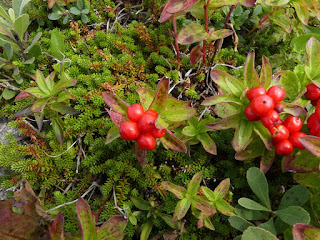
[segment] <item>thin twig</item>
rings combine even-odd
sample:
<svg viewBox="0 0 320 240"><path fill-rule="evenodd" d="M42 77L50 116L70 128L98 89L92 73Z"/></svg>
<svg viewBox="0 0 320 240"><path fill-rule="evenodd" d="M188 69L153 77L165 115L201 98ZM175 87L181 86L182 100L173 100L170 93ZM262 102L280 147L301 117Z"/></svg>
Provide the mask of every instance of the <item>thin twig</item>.
<svg viewBox="0 0 320 240"><path fill-rule="evenodd" d="M31 130L33 130L39 134L42 138L46 138L47 137L43 134L36 128L30 123L26 120L24 118L22 121L31 128L33 129Z"/></svg>

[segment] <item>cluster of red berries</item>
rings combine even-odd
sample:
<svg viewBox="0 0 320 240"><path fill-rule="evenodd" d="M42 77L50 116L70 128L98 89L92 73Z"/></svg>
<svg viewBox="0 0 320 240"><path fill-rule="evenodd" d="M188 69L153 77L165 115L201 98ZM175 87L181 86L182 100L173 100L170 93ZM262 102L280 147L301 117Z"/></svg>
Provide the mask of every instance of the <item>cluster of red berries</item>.
<svg viewBox="0 0 320 240"><path fill-rule="evenodd" d="M285 91L281 88L277 86L273 86L267 90L261 86L250 89L247 93L247 97L251 103L245 110L245 114L249 121L256 121L260 120L264 126L268 129L272 136L272 141L275 146L275 150L278 155L283 155L285 156L290 155L294 147L301 149L305 148L298 140L299 137L306 135L306 134L300 131L303 124L302 120L298 117L293 116L289 116L283 121L279 118L279 113L283 111L283 106L280 102L285 98ZM319 126L320 129L320 123Z"/></svg>
<svg viewBox="0 0 320 240"><path fill-rule="evenodd" d="M136 140L139 146L143 150L148 150L150 151L154 149L156 145L156 142L155 138L160 138L166 135L166 129L157 129L155 126L155 121L158 116L157 112L153 110L144 111L143 107L139 104L133 104L127 108L127 115L130 120L123 122L120 126L120 136L126 140Z"/></svg>
<svg viewBox="0 0 320 240"><path fill-rule="evenodd" d="M316 106L316 109L314 113L310 115L307 121L307 126L309 131L311 135L314 135L320 137L320 101L319 103L320 95L320 88L319 88L314 84L310 84L306 86L307 90L306 94L305 92L305 97L310 100L313 106Z"/></svg>

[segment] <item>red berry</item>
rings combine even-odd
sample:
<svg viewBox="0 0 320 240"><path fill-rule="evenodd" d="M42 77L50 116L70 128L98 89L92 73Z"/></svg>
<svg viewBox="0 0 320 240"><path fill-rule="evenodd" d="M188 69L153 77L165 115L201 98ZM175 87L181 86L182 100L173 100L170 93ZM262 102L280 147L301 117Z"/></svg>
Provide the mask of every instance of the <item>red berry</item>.
<svg viewBox="0 0 320 240"><path fill-rule="evenodd" d="M298 139L300 137L305 136L308 134L301 132L294 132L296 133L292 133L289 138L289 141L292 143L293 147L301 149L304 149L305 148L300 142Z"/></svg>
<svg viewBox="0 0 320 240"><path fill-rule="evenodd" d="M152 110L148 110L144 113L149 114L150 114L156 117L158 116L158 113L156 111Z"/></svg>
<svg viewBox="0 0 320 240"><path fill-rule="evenodd" d="M274 86L268 89L270 90L267 91L267 95L268 95L273 98L274 102L277 103L281 101L285 98L285 93L284 89L281 88L277 86Z"/></svg>
<svg viewBox="0 0 320 240"><path fill-rule="evenodd" d="M320 88L319 88L314 84L310 84L306 86L307 90L306 94L305 92L305 97L308 99L313 100L318 99L320 96Z"/></svg>
<svg viewBox="0 0 320 240"><path fill-rule="evenodd" d="M271 110L267 115L262 116L260 120L261 120L262 124L267 128L271 128L279 119L279 112L278 114L275 110Z"/></svg>
<svg viewBox="0 0 320 240"><path fill-rule="evenodd" d="M311 100L311 104L314 106L317 106L318 104L319 99L317 98L318 99Z"/></svg>
<svg viewBox="0 0 320 240"><path fill-rule="evenodd" d="M155 127L155 121L157 117L155 114L151 113L151 114L147 112L150 110L147 110L139 120L138 123L138 127L139 131L144 132L151 132Z"/></svg>
<svg viewBox="0 0 320 240"><path fill-rule="evenodd" d="M320 129L320 122L317 118L315 114L311 114L307 120L307 126L309 131L311 135L313 135L317 136Z"/></svg>
<svg viewBox="0 0 320 240"><path fill-rule="evenodd" d="M140 118L143 115L144 111L143 107L139 104L136 104L136 103L132 105L127 108L127 115L130 120L133 121L137 122Z"/></svg>
<svg viewBox="0 0 320 240"><path fill-rule="evenodd" d="M274 107L274 101L270 96L266 95L260 95L252 100L251 107L252 105L252 111L258 115L260 116L267 115Z"/></svg>
<svg viewBox="0 0 320 240"><path fill-rule="evenodd" d="M277 125L277 126L269 128L269 130L272 136L274 142L279 142L279 141L288 139L289 137L290 132L289 131L284 125Z"/></svg>
<svg viewBox="0 0 320 240"><path fill-rule="evenodd" d="M320 106L319 104L316 108L316 109L314 113L318 120L320 121Z"/></svg>
<svg viewBox="0 0 320 240"><path fill-rule="evenodd" d="M293 150L293 147L290 141L288 140L283 140L281 141L276 143L275 147L275 151L277 154L282 156L286 156L290 155Z"/></svg>
<svg viewBox="0 0 320 240"><path fill-rule="evenodd" d="M301 130L303 123L301 118L294 116L291 115L287 117L284 122L283 125L287 127L290 133L299 132Z"/></svg>
<svg viewBox="0 0 320 240"><path fill-rule="evenodd" d="M158 138L164 137L166 133L166 129L162 129L154 128L152 131L152 133L153 137Z"/></svg>
<svg viewBox="0 0 320 240"><path fill-rule="evenodd" d="M250 104L249 106L247 106L245 110L245 114L248 120L251 121L257 121L261 118L259 116L252 111L252 108Z"/></svg>
<svg viewBox="0 0 320 240"><path fill-rule="evenodd" d="M156 141L154 137L149 133L143 133L145 134L140 134L138 138L137 137L137 142L139 146L142 150L148 150L150 151L154 149L156 145Z"/></svg>
<svg viewBox="0 0 320 240"><path fill-rule="evenodd" d="M276 103L274 107L274 110L278 112L279 113L283 112L284 108L283 104L279 103Z"/></svg>
<svg viewBox="0 0 320 240"><path fill-rule="evenodd" d="M247 99L248 97L249 101L251 101L256 97L260 96L261 95L265 95L266 93L266 92L265 88L264 88L260 86L252 88L249 90L248 89L247 95Z"/></svg>
<svg viewBox="0 0 320 240"><path fill-rule="evenodd" d="M139 136L140 132L139 132L137 123L132 121L124 121L120 126L120 133L121 137L122 137L126 140L133 140L137 138Z"/></svg>

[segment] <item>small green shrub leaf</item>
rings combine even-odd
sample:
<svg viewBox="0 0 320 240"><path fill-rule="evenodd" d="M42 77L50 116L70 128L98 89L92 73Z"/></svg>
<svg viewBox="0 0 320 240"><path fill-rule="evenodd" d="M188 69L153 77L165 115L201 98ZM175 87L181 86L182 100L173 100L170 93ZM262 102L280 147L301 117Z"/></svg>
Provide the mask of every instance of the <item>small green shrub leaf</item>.
<svg viewBox="0 0 320 240"><path fill-rule="evenodd" d="M77 114L80 113L73 108L64 104L57 102L55 102L50 104L50 108L55 111L66 114Z"/></svg>
<svg viewBox="0 0 320 240"><path fill-rule="evenodd" d="M204 29L203 26L197 23L192 23L182 28L177 37L179 43L183 45L186 45L201 41L207 39L209 35L208 34Z"/></svg>
<svg viewBox="0 0 320 240"><path fill-rule="evenodd" d="M265 175L267 172L270 168L274 161L275 157L275 152L273 151L269 151L265 149L261 151L263 151L264 152L262 156L261 155L260 165L260 169Z"/></svg>
<svg viewBox="0 0 320 240"><path fill-rule="evenodd" d="M207 127L213 130L223 130L232 128L236 128L237 127L239 122L242 118L242 114L236 114L225 118L218 122L210 124L207 125Z"/></svg>
<svg viewBox="0 0 320 240"><path fill-rule="evenodd" d="M239 151L243 150L249 145L252 140L253 125L252 122L251 122L246 119L242 119L242 120L238 122L238 127L237 125L236 130L233 138L231 143L235 151Z"/></svg>
<svg viewBox="0 0 320 240"><path fill-rule="evenodd" d="M215 204L216 209L221 213L227 216L230 216L235 215L234 211L234 207L229 204L228 202L223 199L218 199Z"/></svg>
<svg viewBox="0 0 320 240"><path fill-rule="evenodd" d="M183 107L175 106L170 108L166 107L166 108L160 115L161 119L165 120L163 121L180 122L186 120L187 120L193 116L194 116L197 110L196 108L188 107Z"/></svg>
<svg viewBox="0 0 320 240"><path fill-rule="evenodd" d="M245 219L238 216L230 216L228 220L231 226L236 229L242 232L246 230L248 227L253 226L255 225L251 223L246 220Z"/></svg>
<svg viewBox="0 0 320 240"><path fill-rule="evenodd" d="M149 108L150 110L154 110L155 111L159 114L165 109L168 97L169 85L169 79L167 78L162 78L160 82L158 83L156 93L154 98Z"/></svg>
<svg viewBox="0 0 320 240"><path fill-rule="evenodd" d="M53 33L52 31L50 42L50 52L53 56L59 60L62 60L63 56L62 53L66 52L65 51L64 39L63 38L59 32L55 31ZM52 18L51 20L53 20Z"/></svg>
<svg viewBox="0 0 320 240"><path fill-rule="evenodd" d="M198 209L205 214L211 216L215 214L216 212L216 210L213 205L204 198L205 197L199 196L195 196L192 200L192 206L197 209Z"/></svg>
<svg viewBox="0 0 320 240"><path fill-rule="evenodd" d="M269 211L270 211L269 209L258 203L248 198L240 198L238 201L239 205L240 205L245 208L252 210Z"/></svg>
<svg viewBox="0 0 320 240"><path fill-rule="evenodd" d="M42 36L42 32L38 32L33 39L31 43L24 51L24 53L28 53L29 51L36 43L40 38Z"/></svg>
<svg viewBox="0 0 320 240"><path fill-rule="evenodd" d="M11 90L7 88L5 88L2 93L2 97L6 100L8 100L14 98L16 94L16 92Z"/></svg>
<svg viewBox="0 0 320 240"><path fill-rule="evenodd" d="M316 156L320 157L320 138L316 136L308 135L301 137L298 140L303 146L313 154Z"/></svg>
<svg viewBox="0 0 320 240"><path fill-rule="evenodd" d="M222 93L227 94L232 93L236 91L239 92L240 90L241 88L241 92L239 96L239 93L236 96L240 97L244 88L244 83L231 75L221 70L215 70L217 69L213 70L212 70L210 74L212 80L219 86ZM233 87L235 87L236 88L231 90L229 86Z"/></svg>
<svg viewBox="0 0 320 240"><path fill-rule="evenodd" d="M151 219L147 221L143 226L141 231L140 240L148 240L150 234L153 227L153 223L152 223Z"/></svg>
<svg viewBox="0 0 320 240"><path fill-rule="evenodd" d="M185 216L189 209L191 205L191 201L189 199L185 198L182 198L177 204L175 209L174 214L172 221L174 222L180 220Z"/></svg>
<svg viewBox="0 0 320 240"><path fill-rule="evenodd" d="M20 16L15 20L14 25L15 30L21 39L23 39L25 33L28 28L29 24L30 24L29 20L29 16L28 14L24 14Z"/></svg>
<svg viewBox="0 0 320 240"><path fill-rule="evenodd" d="M53 132L55 136L61 145L63 145L64 140L63 127L63 121L59 118L55 118L53 119L52 120L52 124Z"/></svg>
<svg viewBox="0 0 320 240"><path fill-rule="evenodd" d="M263 220L268 219L269 215L269 213L268 212L260 211L250 210L242 207L238 205L235 209L235 213L239 216L248 220Z"/></svg>
<svg viewBox="0 0 320 240"><path fill-rule="evenodd" d="M114 125L114 126L109 129L111 130L109 130L107 135L105 144L109 144L110 143L114 140L120 137L119 127L116 125Z"/></svg>
<svg viewBox="0 0 320 240"><path fill-rule="evenodd" d="M192 178L188 185L187 190L187 194L189 194L191 196L197 195L198 192L200 188L200 183L202 179L202 174L203 172L201 171L197 173L192 177Z"/></svg>
<svg viewBox="0 0 320 240"><path fill-rule="evenodd" d="M97 238L96 224L94 218L95 220L93 213L92 213L89 205L83 198L79 197L76 206L76 210L82 235L82 239L92 240L96 240Z"/></svg>
<svg viewBox="0 0 320 240"><path fill-rule="evenodd" d="M233 31L228 29L223 29L215 31L215 30L213 27L209 32L209 37L205 40L209 42L220 39L225 38L233 34Z"/></svg>
<svg viewBox="0 0 320 240"><path fill-rule="evenodd" d="M291 33L292 29L292 20L287 16L284 8L279 9L281 10L276 11L272 14L269 15L269 17L275 24L280 26L281 27L289 34Z"/></svg>
<svg viewBox="0 0 320 240"><path fill-rule="evenodd" d="M308 200L309 196L309 192L307 188L301 185L297 185L286 191L282 198L279 206L278 209L282 209L286 208L290 206L303 206Z"/></svg>
<svg viewBox="0 0 320 240"><path fill-rule="evenodd" d="M295 7L296 13L299 19L304 25L308 25L309 16L309 12L308 7L305 2L304 0L296 0L292 2L294 9Z"/></svg>
<svg viewBox="0 0 320 240"><path fill-rule="evenodd" d="M242 105L242 103L239 98L240 97L233 96L232 94L228 94L226 95L220 95L212 96L208 98L203 101L202 101L201 105L206 106L217 105L215 104L222 103L231 102L240 105Z"/></svg>
<svg viewBox="0 0 320 240"><path fill-rule="evenodd" d="M282 83L283 89L284 89L286 93L286 97L288 97L290 101L291 102L295 100L297 96L297 92L300 92L300 85L301 85L298 78L295 73L290 71L287 71L283 73L282 72L280 82Z"/></svg>
<svg viewBox="0 0 320 240"><path fill-rule="evenodd" d="M171 192L176 195L179 199L181 199L185 197L186 190L187 189L181 186L179 186L168 181L165 181L161 183L162 187L167 190Z"/></svg>
<svg viewBox="0 0 320 240"><path fill-rule="evenodd" d="M306 49L306 44L308 40L312 37L316 38L319 42L320 40L320 34L312 33L307 33L294 38L291 43L292 46L295 51L299 53L304 53Z"/></svg>
<svg viewBox="0 0 320 240"><path fill-rule="evenodd" d="M273 146L272 142L271 135L267 128L266 128L262 125L261 121L256 121L258 122L254 122L254 126L253 128L254 132L258 135L263 142L267 150L272 151L273 151Z"/></svg>
<svg viewBox="0 0 320 240"><path fill-rule="evenodd" d="M320 71L319 67L320 63L320 43L316 38L312 37L308 40L308 41L306 45L306 56L305 71L309 79L313 80L316 83L320 84Z"/></svg>
<svg viewBox="0 0 320 240"><path fill-rule="evenodd" d="M251 142L244 150L240 151L238 151L235 155L235 159L238 160L247 160L252 159L258 157L262 155L265 149L265 147L264 143L260 140L258 136L253 136L253 140Z"/></svg>
<svg viewBox="0 0 320 240"><path fill-rule="evenodd" d="M69 13L76 15L80 15L81 13L79 9L75 7L71 7L69 11L71 12Z"/></svg>
<svg viewBox="0 0 320 240"><path fill-rule="evenodd" d="M266 222L258 225L258 227L266 230L270 232L276 236L277 234L276 230L274 225L273 218L271 218Z"/></svg>
<svg viewBox="0 0 320 240"><path fill-rule="evenodd" d="M245 230L242 236L242 240L258 240L256 239L263 240L278 240L278 238L270 232L264 229L258 227L254 227L252 226Z"/></svg>
<svg viewBox="0 0 320 240"><path fill-rule="evenodd" d="M269 209L271 209L271 207L269 197L269 192L268 183L266 178L262 172L257 168L256 167L252 167L247 171L247 175L246 175L248 183L251 189L260 200L263 205ZM259 210L261 209L257 209L255 210Z"/></svg>
<svg viewBox="0 0 320 240"><path fill-rule="evenodd" d="M298 223L294 225L292 229L292 233L295 240L307 240L311 239L314 240L320 240L320 229L309 225Z"/></svg>
<svg viewBox="0 0 320 240"><path fill-rule="evenodd" d="M290 206L288 207L274 212L281 220L288 224L292 226L297 223L301 223L308 224L310 221L310 216L308 212L301 207L299 206Z"/></svg>
<svg viewBox="0 0 320 240"><path fill-rule="evenodd" d="M50 99L50 97L43 97L45 98L40 98L35 101L32 106L31 109L32 112L39 112L43 110L43 109Z"/></svg>
<svg viewBox="0 0 320 240"><path fill-rule="evenodd" d="M283 169L287 171L291 171L295 172L300 173L314 172L319 171L319 167L320 157L315 156L309 151L305 149L298 152L292 155L285 157L283 164ZM302 137L298 138L301 139ZM307 145L306 145L306 146L310 147Z"/></svg>
<svg viewBox="0 0 320 240"><path fill-rule="evenodd" d="M200 133L197 135L197 139L200 141L204 149L209 153L213 155L216 155L217 153L216 145L214 141L212 140L208 134L204 132L205 133Z"/></svg>
<svg viewBox="0 0 320 240"><path fill-rule="evenodd" d="M262 58L262 67L260 75L260 86L264 86L267 90L269 88L272 78L272 68L270 63L266 56L263 55Z"/></svg>
<svg viewBox="0 0 320 240"><path fill-rule="evenodd" d="M187 126L182 129L182 133L187 136L193 137L197 135L198 133L198 132L194 127L190 126Z"/></svg>
<svg viewBox="0 0 320 240"><path fill-rule="evenodd" d="M254 87L259 86L260 82L259 77L256 71L254 66L255 64L255 53L256 52L252 51L248 54L246 61L244 69L244 80L245 86L249 87L250 88Z"/></svg>
<svg viewBox="0 0 320 240"><path fill-rule="evenodd" d="M318 172L314 172L312 173L300 173L294 174L294 180L299 183L307 187L314 188L318 188L320 185L320 174Z"/></svg>

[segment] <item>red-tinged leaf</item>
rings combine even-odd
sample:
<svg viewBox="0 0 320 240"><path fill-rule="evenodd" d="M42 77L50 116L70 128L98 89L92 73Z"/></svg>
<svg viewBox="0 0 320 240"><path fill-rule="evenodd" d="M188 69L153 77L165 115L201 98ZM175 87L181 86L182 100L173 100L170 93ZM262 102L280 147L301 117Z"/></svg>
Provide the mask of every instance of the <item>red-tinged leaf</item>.
<svg viewBox="0 0 320 240"><path fill-rule="evenodd" d="M97 238L97 234L96 227L95 218L91 210L89 205L83 198L79 197L76 205L76 209L78 220L82 234L82 239L91 240L96 240Z"/></svg>
<svg viewBox="0 0 320 240"><path fill-rule="evenodd" d="M161 13L160 17L158 21L160 22L158 23L163 23L173 18L174 16L174 14L171 14L166 11L165 12L165 8Z"/></svg>
<svg viewBox="0 0 320 240"><path fill-rule="evenodd" d="M241 92L239 96L240 96L242 92L244 87L243 82L242 82L236 78L229 74L221 70L219 70L213 69L210 74L212 81L214 81L219 87L220 92L225 94L229 94L233 93L234 89L232 91L229 87L227 83L228 80L231 84L232 82L234 86L239 86L237 87L238 89L241 85Z"/></svg>
<svg viewBox="0 0 320 240"><path fill-rule="evenodd" d="M308 135L298 138L298 141L308 150L314 155L320 157L320 138L315 136L309 135Z"/></svg>
<svg viewBox="0 0 320 240"><path fill-rule="evenodd" d="M29 106L25 108L24 108L18 112L14 114L14 117L25 117L30 115L34 113L34 112L31 111L31 105Z"/></svg>
<svg viewBox="0 0 320 240"><path fill-rule="evenodd" d="M225 118L218 122L206 125L209 128L213 130L223 130L232 128L236 128L238 126L239 122L242 118L243 117L242 114L236 114Z"/></svg>
<svg viewBox="0 0 320 240"><path fill-rule="evenodd" d="M246 86L250 88L258 86L260 85L259 77L255 69L255 53L256 52L252 51L248 54L246 61L244 69L244 81Z"/></svg>
<svg viewBox="0 0 320 240"><path fill-rule="evenodd" d="M197 63L201 58L203 56L202 47L201 45L196 45L198 46L193 47L190 53L190 62L192 65Z"/></svg>
<svg viewBox="0 0 320 240"><path fill-rule="evenodd" d="M201 143L204 149L209 153L215 155L217 155L217 151L215 142L213 141L207 133L199 133L197 136L197 138Z"/></svg>
<svg viewBox="0 0 320 240"><path fill-rule="evenodd" d="M292 231L293 236L294 240L310 240L308 239L316 240L320 240L320 229L313 226L308 225L306 224L298 223L293 226Z"/></svg>
<svg viewBox="0 0 320 240"><path fill-rule="evenodd" d="M28 98L32 96L33 95L27 92L23 92L25 91L21 92L16 96L14 101L18 101Z"/></svg>
<svg viewBox="0 0 320 240"><path fill-rule="evenodd" d="M124 232L125 229L128 221L121 216L119 214L108 219L102 226L97 229L97 239L102 240L119 240L123 239L125 235Z"/></svg>
<svg viewBox="0 0 320 240"><path fill-rule="evenodd" d="M109 144L110 143L114 140L120 137L119 127L117 126L113 126L108 132L106 139L106 140L105 144Z"/></svg>
<svg viewBox="0 0 320 240"><path fill-rule="evenodd" d="M162 187L168 191L172 192L174 194L180 199L184 198L185 197L186 189L185 187L179 186L168 181L163 181L165 182L161 182Z"/></svg>
<svg viewBox="0 0 320 240"><path fill-rule="evenodd" d="M80 113L73 108L64 104L57 102L50 104L50 108L55 111L66 114L77 114Z"/></svg>
<svg viewBox="0 0 320 240"><path fill-rule="evenodd" d="M165 109L168 97L169 85L170 82L168 78L165 77L161 79L157 86L157 88L155 96L149 108L150 110L154 110L155 111L159 114Z"/></svg>
<svg viewBox="0 0 320 240"><path fill-rule="evenodd" d="M254 7L256 3L256 0L243 0L239 2L241 3L241 5L248 7Z"/></svg>
<svg viewBox="0 0 320 240"><path fill-rule="evenodd" d="M215 199L224 198L227 194L229 190L230 186L230 180L231 179L227 178L225 179L219 183L220 184L216 187L214 191Z"/></svg>
<svg viewBox="0 0 320 240"><path fill-rule="evenodd" d="M166 5L164 9L164 11L165 11L172 14L179 13L179 12L181 13L191 8L195 3L199 1L200 0L169 0L169 1Z"/></svg>
<svg viewBox="0 0 320 240"><path fill-rule="evenodd" d="M320 158L315 156L310 152L307 150L301 150L301 151L286 157L285 158L283 162L283 170L298 173L309 173L319 171L319 168Z"/></svg>
<svg viewBox="0 0 320 240"><path fill-rule="evenodd" d="M52 120L52 124L53 132L55 136L61 145L63 145L64 140L63 127L63 121L59 118L55 118L53 119Z"/></svg>
<svg viewBox="0 0 320 240"><path fill-rule="evenodd" d="M191 201L189 199L185 198L182 198L177 204L175 209L174 214L172 221L175 222L182 219L185 216L189 209L191 205Z"/></svg>
<svg viewBox="0 0 320 240"><path fill-rule="evenodd" d="M254 125L253 129L255 132L260 138L263 142L265 146L269 151L273 151L273 146L272 142L271 135L267 128L266 128L262 125L261 121L257 121L256 123L255 121L255 127Z"/></svg>
<svg viewBox="0 0 320 240"><path fill-rule="evenodd" d="M37 98L43 98L48 96L49 95L45 93L37 87L33 87L31 88L25 89L24 92L32 95L36 97Z"/></svg>
<svg viewBox="0 0 320 240"><path fill-rule="evenodd" d="M285 113L287 113L294 116L298 116L302 115L306 116L307 115L307 111L302 107L298 105L294 105L296 106L289 107L285 107L283 111Z"/></svg>
<svg viewBox="0 0 320 240"><path fill-rule="evenodd" d="M264 86L267 90L269 88L272 78L272 68L270 63L266 56L263 55L262 58L262 67L260 75L260 86Z"/></svg>
<svg viewBox="0 0 320 240"><path fill-rule="evenodd" d="M182 28L177 37L179 43L183 45L186 45L202 41L208 38L208 33L204 30L203 26L197 23L192 23Z"/></svg>
<svg viewBox="0 0 320 240"><path fill-rule="evenodd" d="M296 11L296 13L299 19L304 25L308 25L309 15L309 13L308 6L306 5L304 0L296 0L292 2L292 3Z"/></svg>
<svg viewBox="0 0 320 240"><path fill-rule="evenodd" d="M192 206L208 215L212 216L213 215L216 213L216 210L213 205L204 198L200 196L195 196L192 200Z"/></svg>
<svg viewBox="0 0 320 240"><path fill-rule="evenodd" d="M142 150L138 145L136 141L135 143L135 146L134 147L137 159L139 162L142 168L144 168L146 161L146 150Z"/></svg>
<svg viewBox="0 0 320 240"><path fill-rule="evenodd" d="M105 103L113 110L124 115L126 115L126 111L129 105L129 104L125 102L121 99L117 97L117 96L110 92L103 92L103 98ZM146 109L145 107L144 109Z"/></svg>
<svg viewBox="0 0 320 240"><path fill-rule="evenodd" d="M281 9L277 11L270 15L269 16L269 17L273 22L281 27L289 34L291 33L292 29L292 20L287 16L284 8L281 8Z"/></svg>
<svg viewBox="0 0 320 240"><path fill-rule="evenodd" d="M169 130L167 128L166 134L164 137L160 138L160 141L166 146L170 149L178 152L182 152L186 153L187 152L187 148L186 145Z"/></svg>
<svg viewBox="0 0 320 240"><path fill-rule="evenodd" d="M290 0L289 0L266 0L263 2L267 5L272 6L286 6L284 5L290 2Z"/></svg>
<svg viewBox="0 0 320 240"><path fill-rule="evenodd" d="M235 208L231 206L228 202L223 199L218 199L215 204L216 209L221 213L224 215L229 216L234 216L235 214L234 209Z"/></svg>
<svg viewBox="0 0 320 240"><path fill-rule="evenodd" d="M36 70L36 82L39 88L42 91L46 94L50 95L52 90L52 85L48 83L44 77L43 73L39 70Z"/></svg>
<svg viewBox="0 0 320 240"><path fill-rule="evenodd" d="M63 78L65 79L59 81L58 83L54 85L53 89L53 91L54 89L53 94L56 94L60 92L60 91L72 86L73 86L77 83L77 79L67 79Z"/></svg>
<svg viewBox="0 0 320 240"><path fill-rule="evenodd" d="M64 230L64 220L62 212L59 212L56 216L53 223L51 227L49 227L50 235L50 240L63 240L65 239Z"/></svg>
<svg viewBox="0 0 320 240"><path fill-rule="evenodd" d="M235 151L241 151L243 150L249 145L253 138L252 134L253 132L253 123L247 120L247 119L243 119L238 122L238 127L237 125L236 130L233 138L231 143Z"/></svg>
<svg viewBox="0 0 320 240"><path fill-rule="evenodd" d="M273 163L275 158L275 153L276 152L272 151L265 150L264 153L261 158L260 163L260 170L265 174L266 174L268 170L269 170Z"/></svg>
<svg viewBox="0 0 320 240"><path fill-rule="evenodd" d="M240 105L242 105L242 103L239 98L231 94L227 94L225 95L220 95L212 96L208 98L203 101L202 101L201 105L206 106L217 105L215 104L222 103L231 102Z"/></svg>
<svg viewBox="0 0 320 240"><path fill-rule="evenodd" d="M51 9L55 3L55 0L48 0L48 5L49 9Z"/></svg>
<svg viewBox="0 0 320 240"><path fill-rule="evenodd" d="M39 112L43 110L43 109L51 98L50 97L46 97L44 98L40 98L35 101L32 106L31 109L32 112Z"/></svg>
<svg viewBox="0 0 320 240"><path fill-rule="evenodd" d="M205 40L208 42L214 41L220 39L225 38L233 34L233 31L228 29L223 29L215 31L215 30L213 27L209 32L209 37Z"/></svg>
<svg viewBox="0 0 320 240"><path fill-rule="evenodd" d="M121 113L109 110L110 109L105 108L105 109L108 113L111 119L116 126L120 127L121 124L125 121L126 121L126 115L124 115Z"/></svg>
<svg viewBox="0 0 320 240"><path fill-rule="evenodd" d="M217 199L215 198L214 191L213 192L210 188L203 186L201 186L201 190L209 201L213 203L215 203Z"/></svg>
<svg viewBox="0 0 320 240"><path fill-rule="evenodd" d="M153 91L144 87L143 87L136 90L138 92L140 100L140 102L144 109L149 109L149 107L151 104L153 100L155 95L155 91Z"/></svg>
<svg viewBox="0 0 320 240"><path fill-rule="evenodd" d="M198 192L200 188L200 183L202 179L202 177L203 171L199 171L201 172L196 173L192 178L188 185L187 189L187 193L191 196L197 195Z"/></svg>

